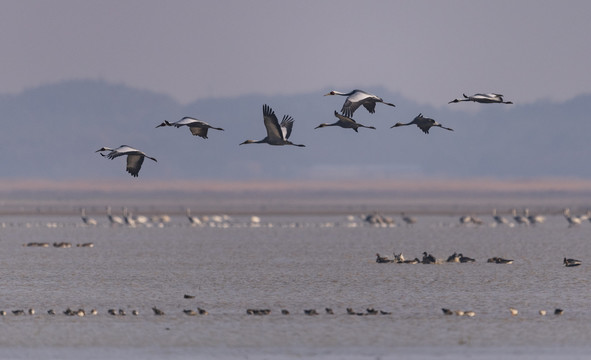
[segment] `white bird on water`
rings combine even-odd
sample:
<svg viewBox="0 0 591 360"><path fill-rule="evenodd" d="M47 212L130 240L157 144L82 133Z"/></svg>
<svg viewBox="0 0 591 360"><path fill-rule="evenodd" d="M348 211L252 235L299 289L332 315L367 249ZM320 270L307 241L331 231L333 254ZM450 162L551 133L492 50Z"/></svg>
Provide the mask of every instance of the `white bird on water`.
<svg viewBox="0 0 591 360"><path fill-rule="evenodd" d="M107 215L108 219L112 226L113 225L123 225L124 223L124 221L122 217L114 215L112 215L110 206L108 206L107 209Z"/></svg>
<svg viewBox="0 0 591 360"><path fill-rule="evenodd" d="M194 216L191 215L191 211L190 208L187 208L186 211L186 215L190 222L192 226L194 226L201 225L202 223L200 219L198 217Z"/></svg>
<svg viewBox="0 0 591 360"><path fill-rule="evenodd" d="M453 129L445 127L440 124L433 119L424 117L421 112L414 120L408 123L401 123L399 122L390 127L392 128L401 126L416 125L426 134L428 134L431 127L439 127L446 130L453 131Z"/></svg>
<svg viewBox="0 0 591 360"><path fill-rule="evenodd" d="M531 215L529 214L529 210L527 207L524 211L524 216L526 216L528 220L531 224L540 224L544 222L545 222L545 217L541 215Z"/></svg>
<svg viewBox="0 0 591 360"><path fill-rule="evenodd" d="M173 126L177 128L184 126L189 127L190 131L194 136L198 136L204 139L207 139L207 133L209 129L213 129L222 131L225 129L214 127L203 121L190 117L183 117L182 119L176 122L171 123L166 120L162 123L155 127Z"/></svg>
<svg viewBox="0 0 591 360"><path fill-rule="evenodd" d="M405 223L409 225L415 224L417 222L416 218L407 215L403 212L402 211L401 216L402 218Z"/></svg>
<svg viewBox="0 0 591 360"><path fill-rule="evenodd" d="M136 226L136 222L132 215L128 210L125 206L122 210L123 215L124 223L130 227L134 227Z"/></svg>
<svg viewBox="0 0 591 360"><path fill-rule="evenodd" d="M528 225L530 224L529 220L526 216L520 215L517 214L517 210L514 208L512 211L513 218L518 225Z"/></svg>
<svg viewBox="0 0 591 360"><path fill-rule="evenodd" d="M133 177L137 177L143 163L145 157L157 162L156 159L147 155L143 152L127 145L122 145L116 149L114 149L107 147L103 147L97 151L102 156L112 160L120 156L127 156L127 165L126 169ZM108 151L106 155L101 152Z"/></svg>
<svg viewBox="0 0 591 360"><path fill-rule="evenodd" d="M97 221L93 218L91 218L87 217L86 213L85 208L81 208L81 218L85 225L91 226L95 226L97 225Z"/></svg>
<svg viewBox="0 0 591 360"><path fill-rule="evenodd" d="M394 107L396 106L392 103L384 102L383 99L377 96L359 89L356 89L348 93L344 93L337 91L331 91L323 96L338 95L347 96L340 113L348 117L352 117L354 112L361 106L363 105L371 114L375 113L375 106L378 102Z"/></svg>
<svg viewBox="0 0 591 360"><path fill-rule="evenodd" d="M565 210L564 208L563 214L569 225L569 227L581 225L582 222L580 218L576 216L572 215L571 216L570 210L571 209L567 208Z"/></svg>
<svg viewBox="0 0 591 360"><path fill-rule="evenodd" d="M325 123L318 125L315 129L331 126L338 126L344 128L350 128L354 130L356 132L358 132L358 128L361 127L367 128L376 130L375 129L375 127L371 126L366 126L358 123L353 119L349 117L340 114L336 111L335 110L334 115L339 119L337 122L329 124Z"/></svg>
<svg viewBox="0 0 591 360"><path fill-rule="evenodd" d="M507 219L500 215L497 215L497 211L495 207L494 209L493 207L492 216L495 222L495 224L502 225L509 225L509 221Z"/></svg>
<svg viewBox="0 0 591 360"><path fill-rule="evenodd" d="M484 94L478 93L471 96L466 96L468 95L463 94L464 99L454 99L448 103L456 103L460 102L469 101L481 103L493 103L514 104L510 101L503 101L503 95L499 94L491 93Z"/></svg>
<svg viewBox="0 0 591 360"><path fill-rule="evenodd" d="M258 141L252 140L247 140L238 145L258 143L266 143L270 145L292 145L300 147L305 147L305 145L299 144L295 144L288 140L292 131L294 119L288 115L284 115L281 124L279 122L273 110L266 104L263 107L264 124L268 135L263 139Z"/></svg>

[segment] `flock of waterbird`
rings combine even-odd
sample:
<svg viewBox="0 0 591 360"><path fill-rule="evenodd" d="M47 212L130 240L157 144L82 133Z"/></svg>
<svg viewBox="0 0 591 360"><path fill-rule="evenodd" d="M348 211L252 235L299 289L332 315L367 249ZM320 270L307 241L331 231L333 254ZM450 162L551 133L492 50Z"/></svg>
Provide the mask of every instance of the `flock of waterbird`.
<svg viewBox="0 0 591 360"><path fill-rule="evenodd" d="M492 214L493 222L490 224L494 226L499 226L503 225L512 227L516 225L522 226L525 225L535 225L544 223L546 219L545 215L535 214L530 214L529 209L525 208L520 215L515 208L511 210L512 216L507 218L497 213L497 209L493 209ZM585 213L578 215L572 215L569 208L565 208L562 213L570 228L572 227L580 225L584 222L591 221L591 210L587 210ZM482 225L486 223L475 215L464 215L459 218L460 225Z"/></svg>
<svg viewBox="0 0 591 360"><path fill-rule="evenodd" d="M347 315L367 316L376 315L392 315L392 311L379 310L369 306L365 311L355 311L351 306L345 309ZM89 312L82 308L74 310L69 307L61 313L67 316L78 317L83 317L87 315L99 316L99 311L93 308ZM453 311L446 308L442 308L443 315L453 315L474 317L477 312L470 310L457 310ZM245 315L264 316L271 314L273 311L268 308L248 308ZM188 316L210 315L208 311L198 306L196 310L183 308L182 313ZM16 316L27 315L37 315L36 309L30 308L26 312L23 308L9 311ZM122 317L127 315L127 310L120 308L119 309L111 308L105 312L109 315L116 317ZM320 314L315 308L303 309L303 315L315 316ZM151 309L155 316L165 316L166 312L154 305ZM323 312L327 315L335 315L335 311L331 308L325 307ZM512 316L517 316L520 312L512 306L509 310ZM283 308L279 311L281 315L289 315L292 313L287 309ZM189 300L195 299L195 295L184 294L183 298ZM54 309L48 309L47 314L54 317L57 313ZM564 311L557 307L554 312L555 315L562 315ZM134 316L139 316L141 311L134 309L130 313ZM8 312L0 309L0 316L6 316ZM546 310L539 310L539 314L543 316L547 314Z"/></svg>
<svg viewBox="0 0 591 360"><path fill-rule="evenodd" d="M465 256L461 253L454 252L452 255L448 256L446 260L436 258L436 257L429 253L423 252L422 260L416 257L412 259L406 259L401 251L398 255L394 251L393 256L395 257L391 258L376 253L376 263L381 264L395 263L396 264L433 264L456 263L472 263L476 262L476 259ZM500 264L513 264L514 260L495 256L487 259L487 263ZM574 267L579 266L583 263L580 260L563 257L563 265L566 267Z"/></svg>
<svg viewBox="0 0 591 360"><path fill-rule="evenodd" d="M336 95L347 96L341 110L341 115L335 110L334 115L339 119L334 123L322 123L314 129L335 126L347 129L352 129L357 133L359 128L375 129L375 127L363 125L355 121L352 117L355 111L362 106L371 114L375 113L376 104L381 103L395 108L393 103L386 102L380 97L362 90L357 89L347 93L332 90L324 96ZM246 140L239 145L264 143L277 146L290 145L301 147L306 145L293 143L289 139L293 129L294 119L289 115L284 115L280 123L272 108L264 103L263 108L263 118L267 136L260 140ZM157 161L154 157L150 157L142 151L127 145L122 145L117 148L103 147L96 151L102 156L112 160L121 156L127 156L127 164L126 169L133 177L137 177L145 158ZM194 136L198 136L206 140L209 128L221 131L225 129L212 126L205 122L191 117L184 117L180 120L172 123L165 120L155 128L172 126L178 128L186 126ZM450 101L450 103L466 102L512 104L512 102L503 100L503 95L492 93L486 94L476 94L469 96L463 94L463 98ZM421 113L408 123L397 123L390 128L404 126L415 125L427 135L432 127L439 127L446 130L453 131L453 129L445 127L433 119L424 117Z"/></svg>
<svg viewBox="0 0 591 360"><path fill-rule="evenodd" d="M392 311L379 310L372 307L365 308L365 311L355 311L351 306L345 309L347 315L365 316L378 315L392 315ZM79 308L75 310L69 307L61 313L71 317L83 317L89 315L95 316L99 315L99 311L94 308L87 312L84 308ZM440 308L444 315L452 315L472 317L476 316L476 312L472 310L451 310L447 308ZM265 316L273 313L272 309L266 308L248 308L245 315L261 316ZM188 316L202 316L209 315L208 311L198 306L197 309L183 309L181 312ZM28 310L18 309L9 311L15 316L32 315L38 315L34 308L29 308ZM106 311L106 314L116 317L125 317L127 314L127 310L120 308L119 309L111 308ZM302 314L310 316L321 315L316 309L312 308L303 310ZM154 316L165 316L166 312L155 306L151 308ZM335 311L331 308L326 307L323 312L327 315L335 315ZM510 307L509 310L511 316L518 316L519 312L516 308ZM565 311L559 307L554 310L554 315L562 315ZM291 313L288 309L282 308L279 313L282 315L290 315ZM46 314L53 317L58 313L53 309L48 309ZM139 316L141 311L134 309L129 312L134 316ZM547 310L539 310L538 312L542 317L547 314ZM0 316L7 316L8 312L4 310L0 310ZM194 299L193 295L185 295L185 299Z"/></svg>
<svg viewBox="0 0 591 360"><path fill-rule="evenodd" d="M494 226L506 226L511 227L543 224L546 220L546 216L539 214L531 214L528 208L523 209L519 215L517 209L511 209L512 217L505 217L498 213L496 208L492 208L492 222L488 222L475 215L464 215L459 218L459 226L485 225ZM170 223L171 217L166 214L147 216L134 214L125 207L121 208L121 215L113 214L110 206L106 206L106 218L110 225L144 226L153 227L151 226L163 227ZM374 212L367 215L349 215L344 225L350 227L358 226L356 219L360 219L367 224L380 227L393 227L398 224L393 217ZM192 214L190 208L185 208L186 216L191 226L228 226L231 219L228 215L210 215L196 216ZM591 222L591 210L579 215L572 215L569 208L563 209L563 215L570 227L581 225L584 222ZM86 214L86 208L80 208L80 216L84 225L89 226L98 226L98 221ZM412 226L418 222L418 218L401 211L400 218L405 225ZM248 224L252 227L264 226L259 216L251 215ZM294 223L295 227L303 224ZM334 226L343 225L335 222Z"/></svg>

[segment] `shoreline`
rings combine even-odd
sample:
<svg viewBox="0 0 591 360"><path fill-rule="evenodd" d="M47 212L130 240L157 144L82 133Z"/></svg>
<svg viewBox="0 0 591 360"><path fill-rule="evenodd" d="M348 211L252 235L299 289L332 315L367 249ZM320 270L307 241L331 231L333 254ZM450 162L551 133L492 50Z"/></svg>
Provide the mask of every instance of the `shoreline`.
<svg viewBox="0 0 591 360"><path fill-rule="evenodd" d="M513 208L520 210L528 208L533 212L546 215L559 214L567 207L575 213L587 211L591 206L591 180L579 179L537 179L509 180L483 179L407 179L401 180L349 181L249 181L245 182L181 181L162 182L149 180L140 182L108 180L73 181L13 180L0 180L0 215L78 215L81 208L85 208L88 215L104 214L106 207L111 206L115 211L125 206L135 213L181 215L190 207L194 215L214 214L243 215L300 215L353 214L377 212L388 214L403 212L418 215L442 215L489 214L494 207L501 214L509 214Z"/></svg>

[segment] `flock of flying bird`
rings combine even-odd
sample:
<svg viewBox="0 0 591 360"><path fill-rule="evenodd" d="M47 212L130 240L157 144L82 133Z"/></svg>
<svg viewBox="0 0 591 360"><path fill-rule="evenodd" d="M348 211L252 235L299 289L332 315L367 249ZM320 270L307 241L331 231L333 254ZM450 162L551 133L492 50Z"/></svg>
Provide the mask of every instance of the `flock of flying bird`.
<svg viewBox="0 0 591 360"><path fill-rule="evenodd" d="M372 126L366 126L356 122L352 117L355 111L362 106L368 110L371 114L375 113L375 107L378 102L395 108L394 104L386 102L381 98L365 91L357 89L347 93L336 91L331 91L324 96L337 95L347 97L341 109L341 115L335 110L334 115L339 119L334 123L322 123L315 128L334 126L352 129L357 132L359 127L376 129ZM247 140L239 144L265 143L271 145L291 145L301 147L306 145L292 143L289 139L292 132L294 120L290 115L284 115L280 124L275 113L266 103L263 107L263 114L264 124L268 135L259 141ZM121 156L127 156L127 165L126 169L133 177L137 177L145 158L157 161L154 157L150 157L143 152L128 145L122 145L117 148L103 147L97 151L103 156L111 160ZM207 139L208 130L213 129L223 131L223 129L214 127L203 121L190 117L183 117L180 121L171 123L166 120L155 128L170 126L178 128L186 125L193 135ZM468 102L513 104L512 102L503 100L503 95L492 93L486 94L477 94L470 96L463 94L463 98L450 101L449 103ZM416 125L427 135L431 127L439 127L453 132L453 129L444 127L433 119L425 117L421 113L408 123L397 123L390 128L403 126Z"/></svg>

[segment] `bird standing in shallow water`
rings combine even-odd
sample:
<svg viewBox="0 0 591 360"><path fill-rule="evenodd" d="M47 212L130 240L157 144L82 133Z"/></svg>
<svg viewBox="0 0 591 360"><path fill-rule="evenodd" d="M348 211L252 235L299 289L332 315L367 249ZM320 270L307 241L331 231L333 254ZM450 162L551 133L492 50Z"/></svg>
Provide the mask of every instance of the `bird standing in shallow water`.
<svg viewBox="0 0 591 360"><path fill-rule="evenodd" d="M494 209L493 207L492 216L495 222L495 224L501 225L503 224L508 225L509 223L509 221L505 218L499 215L497 215L497 211L495 207Z"/></svg>
<svg viewBox="0 0 591 360"><path fill-rule="evenodd" d="M403 212L402 211L401 216L403 220L406 224L411 225L415 224L417 222L416 218L407 215Z"/></svg>
<svg viewBox="0 0 591 360"><path fill-rule="evenodd" d="M176 122L171 123L166 120L162 123L155 127L173 126L177 128L184 126L188 126L191 132L194 136L198 136L204 139L208 139L207 134L209 129L213 129L223 131L225 130L221 128L214 127L203 121L194 118L188 117L183 117L182 119Z"/></svg>
<svg viewBox="0 0 591 360"><path fill-rule="evenodd" d="M315 129L331 126L338 126L344 128L349 128L353 129L355 132L358 132L358 128L361 127L367 128L376 130L375 129L375 127L371 126L367 126L357 123L356 121L349 117L340 114L336 111L335 110L334 115L339 119L337 122L329 124L325 123L318 125Z"/></svg>
<svg viewBox="0 0 591 360"><path fill-rule="evenodd" d="M145 157L157 162L156 159L147 155L143 152L127 145L122 145L116 149L114 149L107 147L103 147L97 151L102 156L112 160L120 156L127 156L127 165L126 169L133 177L137 177L143 163ZM101 152L108 152L106 155Z"/></svg>
<svg viewBox="0 0 591 360"><path fill-rule="evenodd" d="M86 214L85 208L81 208L81 218L84 224L90 226L95 226L97 225L97 221L95 219L87 217Z"/></svg>
<svg viewBox="0 0 591 360"><path fill-rule="evenodd" d="M270 145L292 145L300 147L305 147L305 145L299 144L295 144L288 140L292 131L294 119L288 115L284 115L281 124L279 122L273 110L266 104L263 107L264 124L268 135L263 139L258 141L252 140L247 140L240 144L266 143Z"/></svg>
<svg viewBox="0 0 591 360"><path fill-rule="evenodd" d="M352 117L357 108L363 105L371 114L375 113L375 106L378 102L394 107L396 106L392 103L384 102L382 98L359 89L356 89L348 93L344 93L337 91L332 91L324 95L325 96L336 95L347 96L340 113L348 117Z"/></svg>
<svg viewBox="0 0 591 360"><path fill-rule="evenodd" d="M446 130L453 131L453 129L445 127L440 124L433 119L424 117L421 112L414 120L408 123L401 123L399 122L390 127L392 128L402 126L415 125L419 127L425 134L428 134L431 127L439 127Z"/></svg>
<svg viewBox="0 0 591 360"><path fill-rule="evenodd" d="M565 210L564 208L563 214L569 225L569 227L581 225L582 222L580 218L576 216L572 215L571 216L570 210L571 209L567 208Z"/></svg>

